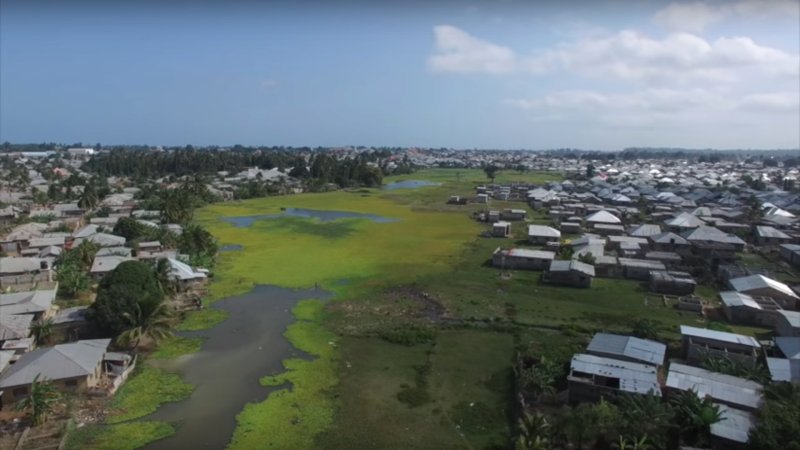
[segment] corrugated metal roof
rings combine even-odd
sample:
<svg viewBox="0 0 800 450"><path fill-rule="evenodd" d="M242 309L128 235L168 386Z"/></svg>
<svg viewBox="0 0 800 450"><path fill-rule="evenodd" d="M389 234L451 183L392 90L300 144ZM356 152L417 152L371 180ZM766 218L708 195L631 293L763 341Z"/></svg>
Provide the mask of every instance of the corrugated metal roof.
<svg viewBox="0 0 800 450"><path fill-rule="evenodd" d="M661 365L663 363L666 350L666 345L658 342L628 336L606 333L596 333L587 347L587 352L622 356L640 361L649 364Z"/></svg>
<svg viewBox="0 0 800 450"><path fill-rule="evenodd" d="M661 392L657 377L657 371L655 366L625 361L585 354L577 354L572 357L571 370L606 377L619 379L620 390L640 394L647 394L651 392L660 397Z"/></svg>
<svg viewBox="0 0 800 450"><path fill-rule="evenodd" d="M774 227L768 226L757 226L756 231L758 236L767 238L784 239L788 240L792 238Z"/></svg>
<svg viewBox="0 0 800 450"><path fill-rule="evenodd" d="M589 215L586 219L587 222L597 223L616 224L620 224L621 220L609 212L604 210L601 210Z"/></svg>
<svg viewBox="0 0 800 450"><path fill-rule="evenodd" d="M0 257L0 274L19 274L37 271L41 269L41 258L21 257Z"/></svg>
<svg viewBox="0 0 800 450"><path fill-rule="evenodd" d="M28 291L12 293L0 294L0 306L2 306L4 314L33 314L46 311L51 308L56 296L56 289L43 290Z"/></svg>
<svg viewBox="0 0 800 450"><path fill-rule="evenodd" d="M620 266L627 267L633 267L654 270L666 270L665 266L662 262L655 260L648 260L628 258L622 258L618 258Z"/></svg>
<svg viewBox="0 0 800 450"><path fill-rule="evenodd" d="M761 393L763 388L759 383L741 378L714 372L699 368L678 363L671 363L666 384L669 388L681 390L694 390L701 398L709 395L712 399L750 408L758 408L761 404Z"/></svg>
<svg viewBox="0 0 800 450"><path fill-rule="evenodd" d="M0 380L0 388L24 385L30 384L37 375L50 380L55 380L85 376L93 372L102 359L111 340L107 339L98 339L96 340L87 340L66 344L57 345L53 347L41 348L25 354L13 365L7 371Z"/></svg>
<svg viewBox="0 0 800 450"><path fill-rule="evenodd" d="M629 232L629 236L644 237L653 236L657 235L661 233L661 229L659 225L653 224L643 224L636 227Z"/></svg>
<svg viewBox="0 0 800 450"><path fill-rule="evenodd" d="M796 328L800 328L800 311L778 310L777 312L784 317L791 327Z"/></svg>
<svg viewBox="0 0 800 450"><path fill-rule="evenodd" d="M761 310L762 309L761 305L750 296L746 294L735 291L726 291L719 294L723 304L729 307L748 307Z"/></svg>
<svg viewBox="0 0 800 450"><path fill-rule="evenodd" d="M793 359L800 359L800 337L774 337L775 345L779 348L786 358Z"/></svg>
<svg viewBox="0 0 800 450"><path fill-rule="evenodd" d="M555 257L555 253L550 251L535 250L518 248L513 248L507 251L507 256L535 259L542 259L553 260Z"/></svg>
<svg viewBox="0 0 800 450"><path fill-rule="evenodd" d="M800 381L800 359L768 358L767 359L767 363L772 381L779 382L779 381L792 382Z"/></svg>
<svg viewBox="0 0 800 450"><path fill-rule="evenodd" d="M680 327L680 331L683 336L688 336L742 345L750 346L754 348L759 348L761 347L758 341L752 337L739 334L719 331L682 325Z"/></svg>
<svg viewBox="0 0 800 450"><path fill-rule="evenodd" d="M665 232L660 234L653 236L649 239L656 243L667 244L673 243L677 245L686 245L689 243L683 237L671 232Z"/></svg>
<svg viewBox="0 0 800 450"><path fill-rule="evenodd" d="M711 435L723 438L734 442L747 443L749 439L749 433L751 429L755 424L755 417L750 413L721 404L717 404L722 418L723 419L711 425L710 430Z"/></svg>
<svg viewBox="0 0 800 450"><path fill-rule="evenodd" d="M556 260L552 261L550 267L549 271L569 271L573 270L581 272L586 274L590 276L595 276L595 271L593 266L573 259L574 260Z"/></svg>
<svg viewBox="0 0 800 450"><path fill-rule="evenodd" d="M772 279L760 274L756 274L743 277L736 278L729 280L729 283L734 290L741 292L746 292L763 289L772 289L788 296L800 299L789 286L776 280Z"/></svg>
<svg viewBox="0 0 800 450"><path fill-rule="evenodd" d="M538 225L529 225L528 230L528 236L539 236L561 238L561 233L560 231L548 226Z"/></svg>

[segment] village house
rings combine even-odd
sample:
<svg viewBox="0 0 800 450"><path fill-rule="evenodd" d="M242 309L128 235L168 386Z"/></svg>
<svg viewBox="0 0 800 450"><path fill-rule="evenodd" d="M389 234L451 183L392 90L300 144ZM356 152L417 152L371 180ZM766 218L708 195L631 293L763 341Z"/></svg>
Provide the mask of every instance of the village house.
<svg viewBox="0 0 800 450"><path fill-rule="evenodd" d="M6 314L4 311L0 316L0 346L7 341L11 341L28 338L30 334L30 329L33 319L33 314Z"/></svg>
<svg viewBox="0 0 800 450"><path fill-rule="evenodd" d="M501 212L500 217L501 219L511 221L517 221L526 219L527 212L523 209L505 209Z"/></svg>
<svg viewBox="0 0 800 450"><path fill-rule="evenodd" d="M775 331L778 336L787 337L800 337L800 312L796 311L778 310L775 319Z"/></svg>
<svg viewBox="0 0 800 450"><path fill-rule="evenodd" d="M542 270L546 270L555 257L555 252L515 248L504 250L498 247L494 252L492 258L492 262L493 266L504 269Z"/></svg>
<svg viewBox="0 0 800 450"><path fill-rule="evenodd" d="M528 241L534 244L544 245L550 243L559 243L561 238L561 233L560 231L548 226L538 225L528 225Z"/></svg>
<svg viewBox="0 0 800 450"><path fill-rule="evenodd" d="M777 311L781 309L779 305L770 297L754 296L739 292L733 291L726 291L719 294L722 302L722 309L727 319L732 323L736 324L773 327L775 323Z"/></svg>
<svg viewBox="0 0 800 450"><path fill-rule="evenodd" d="M29 239L41 237L47 229L47 225L39 223L32 222L20 225L14 228L0 240L0 250L7 255L17 255L23 250L27 248Z"/></svg>
<svg viewBox="0 0 800 450"><path fill-rule="evenodd" d="M568 379L569 399L570 403L591 402L597 401L603 398L609 398L621 393L661 396L661 389L658 379L658 370L655 365L639 363L586 354L575 354L571 361Z"/></svg>
<svg viewBox="0 0 800 450"><path fill-rule="evenodd" d="M95 256L90 272L91 277L96 281L98 281L103 278L106 274L114 270L117 266L123 262L136 259L128 256L109 255L107 256Z"/></svg>
<svg viewBox="0 0 800 450"><path fill-rule="evenodd" d="M755 366L761 351L761 346L755 338L739 334L681 325L680 330L682 337L682 350L686 360L694 364L701 364L709 358L715 358L728 359L751 367Z"/></svg>
<svg viewBox="0 0 800 450"><path fill-rule="evenodd" d="M775 246L792 242L793 238L785 233L770 226L756 226L755 235L755 240L758 245L763 246Z"/></svg>
<svg viewBox="0 0 800 450"><path fill-rule="evenodd" d="M651 271L666 271L664 264L658 261L629 258L618 258L618 262L621 270L622 275L624 278L642 281L649 281Z"/></svg>
<svg viewBox="0 0 800 450"><path fill-rule="evenodd" d="M597 225L612 225L621 226L622 221L616 216L609 212L605 210L600 210L593 213L586 217L585 221L588 226L595 229ZM622 232L624 233L624 228L622 228Z"/></svg>
<svg viewBox="0 0 800 450"><path fill-rule="evenodd" d="M800 337L774 337L775 347L779 350L780 354L767 358L767 364L773 382L785 382L800 383Z"/></svg>
<svg viewBox="0 0 800 450"><path fill-rule="evenodd" d="M667 232L648 237L650 243L650 247L654 250L659 251L676 252L674 253L684 254L688 252L689 248L689 242L681 236L671 232Z"/></svg>
<svg viewBox="0 0 800 450"><path fill-rule="evenodd" d="M560 260L556 260L552 261L547 272L544 273L542 280L547 283L586 288L590 287L592 279L595 275L594 266L573 259L568 261Z"/></svg>
<svg viewBox="0 0 800 450"><path fill-rule="evenodd" d="M582 226L580 222L567 221L569 222L560 222L560 231L566 234L579 234L582 230Z"/></svg>
<svg viewBox="0 0 800 450"><path fill-rule="evenodd" d="M107 388L110 381L107 376L107 370L103 364L111 339L97 339L80 341L38 349L25 354L0 377L0 388L4 393L0 398L0 409L11 409L21 400L30 394L30 387L36 377L49 380L60 390L71 392L85 392L94 388Z"/></svg>
<svg viewBox="0 0 800 450"><path fill-rule="evenodd" d="M779 250L779 252L781 259L796 267L800 267L800 245L794 244L781 244Z"/></svg>
<svg viewBox="0 0 800 450"><path fill-rule="evenodd" d="M664 363L666 351L666 345L659 342L629 336L606 333L595 333L586 350L586 353L597 356L610 358L637 363L653 365L660 368Z"/></svg>
<svg viewBox="0 0 800 450"><path fill-rule="evenodd" d="M762 385L757 382L696 367L691 366L676 362L671 362L666 383L667 391L683 391L692 390L701 398L708 396L717 403L746 411L755 411L762 405Z"/></svg>
<svg viewBox="0 0 800 450"><path fill-rule="evenodd" d="M653 292L670 295L689 295L693 293L697 284L693 278L689 273L683 272L660 270L654 270L649 272L649 289Z"/></svg>
<svg viewBox="0 0 800 450"><path fill-rule="evenodd" d="M22 314L31 315L34 321L45 319L52 317L55 313L54 302L56 297L57 287L51 289L4 293L0 293L0 306L4 315L11 315Z"/></svg>
<svg viewBox="0 0 800 450"><path fill-rule="evenodd" d="M504 221L500 221L493 223L491 234L494 237L500 237L505 238L510 236L511 232L511 223Z"/></svg>
<svg viewBox="0 0 800 450"><path fill-rule="evenodd" d="M778 281L760 274L746 276L731 279L727 282L733 290L755 296L765 297L769 297L775 300L782 308L793 310L797 309L799 297L789 286Z"/></svg>
<svg viewBox="0 0 800 450"><path fill-rule="evenodd" d="M701 243L705 243L720 244L730 246L736 252L741 252L746 244L742 239L735 235L726 233L714 227L706 226L702 226L686 231L682 235L690 244Z"/></svg>
<svg viewBox="0 0 800 450"><path fill-rule="evenodd" d="M10 285L31 284L43 281L52 281L53 275L51 268L51 263L46 259L35 257L0 257L0 286L5 287Z"/></svg>
<svg viewBox="0 0 800 450"><path fill-rule="evenodd" d="M203 269L194 269L189 265L175 258L167 258L170 268L170 275L172 278L178 285L179 290L183 291L200 285L207 281L207 272Z"/></svg>

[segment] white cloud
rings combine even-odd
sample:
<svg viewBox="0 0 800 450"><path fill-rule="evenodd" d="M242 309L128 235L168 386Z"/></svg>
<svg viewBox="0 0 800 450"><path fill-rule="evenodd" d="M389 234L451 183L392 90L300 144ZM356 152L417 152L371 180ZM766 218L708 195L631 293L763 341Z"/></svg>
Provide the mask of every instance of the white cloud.
<svg viewBox="0 0 800 450"><path fill-rule="evenodd" d="M787 113L800 113L800 92L778 92L772 93L753 94L745 96L737 103L737 107L742 110L757 112L762 111L766 112Z"/></svg>
<svg viewBox="0 0 800 450"><path fill-rule="evenodd" d="M656 13L654 17L655 21L669 30L699 33L710 25L733 17L754 18L770 18L781 17L790 19L800 17L800 0L740 0L739 1L715 2L700 1L696 2L676 2L670 4Z"/></svg>
<svg viewBox="0 0 800 450"><path fill-rule="evenodd" d="M656 22L668 29L692 32L697 33L702 31L710 24L721 21L729 14L730 10L726 7L716 7L704 2L697 2L693 3L672 3L656 13L655 18Z"/></svg>
<svg viewBox="0 0 800 450"><path fill-rule="evenodd" d="M676 85L698 82L732 82L745 78L751 71L770 75L784 75L797 76L800 72L800 56L757 44L748 37L721 38L710 42L699 36L684 32L670 34L662 39L656 39L632 30L623 30L610 36L565 43L536 55L521 57L509 48L478 39L459 29L451 26L435 27L436 51L429 59L429 66L439 72L505 74L514 73L538 74L563 70L587 77L602 77L620 80Z"/></svg>
<svg viewBox="0 0 800 450"><path fill-rule="evenodd" d="M458 72L467 73L474 72L496 74L509 73L517 70L517 57L511 49L476 38L455 27L447 25L442 25L434 27L436 53L430 56L428 60L429 67L433 70L439 72Z"/></svg>

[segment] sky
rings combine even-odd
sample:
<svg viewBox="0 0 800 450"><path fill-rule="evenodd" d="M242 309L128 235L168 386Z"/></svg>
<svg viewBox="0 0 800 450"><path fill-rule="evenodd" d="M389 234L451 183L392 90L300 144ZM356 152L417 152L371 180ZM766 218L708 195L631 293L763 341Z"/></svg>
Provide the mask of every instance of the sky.
<svg viewBox="0 0 800 450"><path fill-rule="evenodd" d="M509 149L571 148L617 150L629 147L737 148L750 149L800 148L800 0L743 0L674 2L650 0L542 1L312 1L92 1L0 0L0 141L170 145L400 146Z"/></svg>

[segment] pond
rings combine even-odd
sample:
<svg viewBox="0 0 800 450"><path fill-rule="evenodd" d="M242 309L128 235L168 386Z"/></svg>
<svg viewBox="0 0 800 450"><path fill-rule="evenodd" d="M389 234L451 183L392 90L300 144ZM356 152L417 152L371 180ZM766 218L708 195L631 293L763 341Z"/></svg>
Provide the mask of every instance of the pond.
<svg viewBox="0 0 800 450"><path fill-rule="evenodd" d="M220 247L220 252L241 251L244 247L240 244L228 244Z"/></svg>
<svg viewBox="0 0 800 450"><path fill-rule="evenodd" d="M395 222L399 219L388 218L372 214L342 211L328 210L320 210L297 208L285 208L280 214L271 214L231 217L223 217L222 220L230 223L238 227L250 227L255 221L275 219L286 217L317 218L323 222L329 222L337 220L351 218L366 219L378 223L384 223Z"/></svg>
<svg viewBox="0 0 800 450"><path fill-rule="evenodd" d="M297 290L260 285L247 294L222 300L211 306L229 312L228 319L209 330L181 334L190 337L200 336L206 338L199 352L175 359L158 362L158 367L178 373L196 388L189 398L179 402L165 404L145 419L171 422L177 425L176 434L144 447L150 450L191 449L223 449L228 445L236 425L236 415L241 412L247 403L263 401L271 391L282 388L260 386L259 378L285 371L281 362L288 358L309 358L307 354L292 347L283 334L294 319L291 310L299 301L312 298L321 299L329 298L332 294L326 291L314 289Z"/></svg>
<svg viewBox="0 0 800 450"><path fill-rule="evenodd" d="M405 181L401 181L385 184L382 189L388 190L405 189L410 189L429 186L438 186L443 183L432 182L423 180L406 180Z"/></svg>

